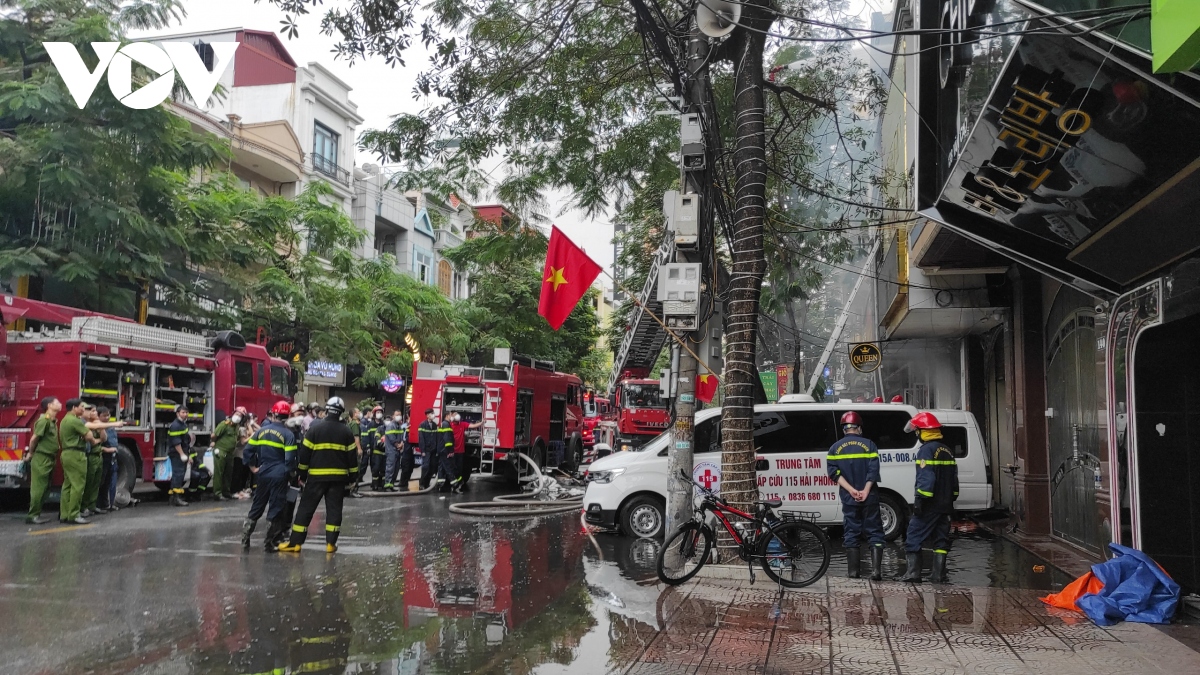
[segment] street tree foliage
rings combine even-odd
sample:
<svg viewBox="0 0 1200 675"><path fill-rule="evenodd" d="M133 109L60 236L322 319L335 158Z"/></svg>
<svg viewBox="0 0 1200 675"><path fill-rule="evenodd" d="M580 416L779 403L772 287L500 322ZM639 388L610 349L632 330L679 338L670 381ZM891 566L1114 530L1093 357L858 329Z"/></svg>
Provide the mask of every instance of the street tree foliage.
<svg viewBox="0 0 1200 675"><path fill-rule="evenodd" d="M460 302L457 307L470 335L473 362L490 365L493 347L510 347L517 353L553 360L560 371L577 373L589 384L600 385L606 377L605 358L594 348L600 333L594 305L600 294L596 288L590 288L557 332L537 312L543 279L542 273L549 240L540 229L514 219L499 223L477 219L472 228L472 237L460 246L444 251L443 255L459 268L470 273L474 290L469 300Z"/></svg>
<svg viewBox="0 0 1200 675"><path fill-rule="evenodd" d="M692 89L696 63L687 64L688 33L696 3L649 0L351 0L331 8L321 7L323 30L338 39L338 55L351 60L378 57L401 67L419 41L432 58L418 76L416 93L426 104L419 113L399 113L388 127L363 133L364 146L404 169L400 180L466 195L487 188L523 213L545 210L544 191L552 187L572 195L560 208L582 208L587 214L611 213L632 228L626 248L644 269L662 231L652 223L662 189L678 176L679 125L660 97ZM807 48L799 57L789 41L768 37L768 31L798 37L839 32L805 18L844 10L843 0L745 0L737 30L700 55L711 74L711 85L701 86L713 167L707 174L720 228L703 254L728 265L730 284L717 290L727 309L723 493L743 505L754 498L752 407L758 383L757 356L760 291L769 274L787 277L787 268L767 265L767 255L820 247L810 262L820 266L843 254L834 245L842 218L820 223L826 246L805 221L776 239L766 223L780 211L790 220L797 218L790 207L773 205L781 194L796 194L796 206L822 198L853 202L864 172L845 159L820 165L822 145L848 146L864 141L861 133L841 126L851 112L871 106L871 77L845 58L835 64L842 46ZM297 35L295 17L321 6L320 0L270 0L286 12L284 33ZM790 302L816 287L806 269L790 272L797 279L780 286L779 303ZM490 185L480 166L501 158L508 172ZM768 81L766 63L805 62ZM631 278L629 292L641 290L637 278ZM636 247L632 236L648 237Z"/></svg>

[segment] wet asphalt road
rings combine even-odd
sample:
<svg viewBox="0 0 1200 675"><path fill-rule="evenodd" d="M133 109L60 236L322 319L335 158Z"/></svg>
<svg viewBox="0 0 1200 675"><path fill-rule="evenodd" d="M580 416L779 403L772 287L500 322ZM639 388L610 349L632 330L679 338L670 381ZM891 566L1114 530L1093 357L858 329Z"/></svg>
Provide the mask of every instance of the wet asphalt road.
<svg viewBox="0 0 1200 675"><path fill-rule="evenodd" d="M249 502L203 503L176 510L156 501L96 519L91 527L26 526L14 507L0 514L0 618L0 669L5 673L395 673L604 673L642 637L636 625L659 626L668 589L655 581L656 542L599 534L599 551L586 539L575 514L491 522L448 514L447 503L490 497L503 491L500 485L475 482L471 496L442 499L437 496L348 500L338 554L328 556L323 549L321 511L309 530L316 533L300 555L263 553L260 529L250 552L239 548L240 524ZM1068 581L1052 570L1033 571L1039 561L1012 545L962 523L950 557L954 585L1051 589ZM899 574L902 552L892 547L884 560L887 574ZM829 573L843 574L844 560L838 552Z"/></svg>

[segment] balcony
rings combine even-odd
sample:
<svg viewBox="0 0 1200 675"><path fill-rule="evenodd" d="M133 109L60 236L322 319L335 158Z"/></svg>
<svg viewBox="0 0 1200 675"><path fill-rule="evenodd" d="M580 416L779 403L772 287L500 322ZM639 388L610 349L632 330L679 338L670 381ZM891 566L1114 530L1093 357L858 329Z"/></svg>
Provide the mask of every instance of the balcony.
<svg viewBox="0 0 1200 675"><path fill-rule="evenodd" d="M335 160L320 155L310 154L306 156L305 168L310 172L316 172L328 177L347 187L351 186L351 173L347 170L338 166Z"/></svg>
<svg viewBox="0 0 1200 675"><path fill-rule="evenodd" d="M241 124L238 117L232 114L227 122L219 120L189 104L178 101L168 101L168 107L173 113L188 121L195 130L209 133L229 141L236 164L272 182L287 183L298 181L302 175L303 155L298 141L288 122L283 120L251 124Z"/></svg>

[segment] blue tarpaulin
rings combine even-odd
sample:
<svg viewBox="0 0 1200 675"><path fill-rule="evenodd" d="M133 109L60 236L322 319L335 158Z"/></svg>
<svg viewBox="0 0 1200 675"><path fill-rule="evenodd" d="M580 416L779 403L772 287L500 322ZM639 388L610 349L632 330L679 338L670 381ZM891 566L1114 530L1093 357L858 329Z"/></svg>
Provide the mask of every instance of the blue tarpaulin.
<svg viewBox="0 0 1200 675"><path fill-rule="evenodd" d="M1099 626L1110 626L1122 621L1160 624L1169 622L1175 613L1180 599L1180 587L1151 558L1141 551L1110 542L1109 546L1114 555L1112 559L1093 566L1092 573L1103 586L1098 592L1080 596L1075 605Z"/></svg>

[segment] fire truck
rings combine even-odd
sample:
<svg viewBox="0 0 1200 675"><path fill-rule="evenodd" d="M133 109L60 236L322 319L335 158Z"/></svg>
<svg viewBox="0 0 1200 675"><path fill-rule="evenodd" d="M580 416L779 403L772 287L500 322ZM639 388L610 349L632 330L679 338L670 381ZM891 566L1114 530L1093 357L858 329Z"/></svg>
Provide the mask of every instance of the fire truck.
<svg viewBox="0 0 1200 675"><path fill-rule="evenodd" d="M241 405L262 420L276 400L290 400L295 385L288 362L270 356L263 346L248 343L235 331L222 331L211 337L143 325L123 318L0 294L0 489L21 488L17 467L30 437L39 400L50 395L64 402L75 397L110 408L113 418L130 422L118 430L118 503L124 503L138 478L154 481L156 463L167 460L167 428L175 418L174 408L181 403L189 407L189 425L197 437L197 446L206 445L215 424ZM19 321L34 328L6 330L5 325ZM54 485L61 484L61 470L55 468Z"/></svg>
<svg viewBox="0 0 1200 675"><path fill-rule="evenodd" d="M464 422L483 422L481 427L469 430L466 436L466 462L482 475L503 475L513 481L531 479L534 471L516 455L521 453L532 459L540 469L559 467L574 469L584 461L583 438L583 388L581 379L574 375L557 372L552 362L515 355L504 367L476 367L418 362L414 364L411 409L414 422L419 422L425 410L432 408L439 419L452 412L458 412ZM411 424L408 441L418 444L418 424Z"/></svg>
<svg viewBox="0 0 1200 675"><path fill-rule="evenodd" d="M613 401L615 409L616 435L616 445L613 451L625 451L637 449L666 430L670 424L670 413L668 402L661 393L659 380L643 379L646 373L639 373L640 377L630 376L618 381L613 393Z"/></svg>

